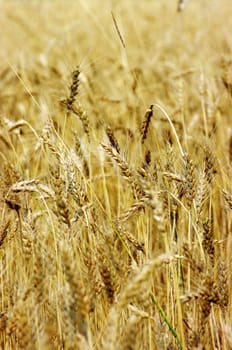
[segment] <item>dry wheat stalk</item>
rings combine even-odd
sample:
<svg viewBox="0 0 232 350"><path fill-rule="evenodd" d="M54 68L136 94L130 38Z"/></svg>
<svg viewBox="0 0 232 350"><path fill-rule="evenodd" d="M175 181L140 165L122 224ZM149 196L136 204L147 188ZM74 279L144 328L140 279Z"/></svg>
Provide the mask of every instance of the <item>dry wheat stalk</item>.
<svg viewBox="0 0 232 350"><path fill-rule="evenodd" d="M7 236L10 225L10 221L8 221L3 225L2 226L0 230L0 247L2 246Z"/></svg>
<svg viewBox="0 0 232 350"><path fill-rule="evenodd" d="M232 194L228 193L227 191L223 190L222 192L227 204L228 204L229 208L232 209Z"/></svg>
<svg viewBox="0 0 232 350"><path fill-rule="evenodd" d="M6 134L5 136L4 133L0 131L0 138L6 147L9 149L11 148L11 145Z"/></svg>
<svg viewBox="0 0 232 350"><path fill-rule="evenodd" d="M22 238L23 250L25 259L29 262L33 252L34 240L35 233L33 228L29 222L25 221L23 221L22 224Z"/></svg>
<svg viewBox="0 0 232 350"><path fill-rule="evenodd" d="M85 134L86 133L89 139L90 136L90 132L89 119L85 111L80 103L81 102L78 102L71 106L71 111L81 120Z"/></svg>
<svg viewBox="0 0 232 350"><path fill-rule="evenodd" d="M130 169L128 164L127 163L115 150L112 146L104 144L101 144L102 146L108 154L117 164L121 170L124 177L131 183L135 180L134 179L133 173Z"/></svg>
<svg viewBox="0 0 232 350"><path fill-rule="evenodd" d="M203 223L203 240L202 244L205 251L208 255L212 262L213 262L214 257L214 253L213 234L213 221L207 220L207 221Z"/></svg>
<svg viewBox="0 0 232 350"><path fill-rule="evenodd" d="M88 162L86 158L86 154L84 152L82 148L82 145L79 138L78 137L76 133L74 133L75 151L75 152L80 160L82 164L83 173L88 177L90 172Z"/></svg>
<svg viewBox="0 0 232 350"><path fill-rule="evenodd" d="M116 163L119 167L123 175L131 185L134 192L136 196L140 197L143 192L143 191L140 184L137 179L133 171L130 169L128 164L127 163L121 156L112 146L104 144L101 144L102 146L108 154Z"/></svg>
<svg viewBox="0 0 232 350"><path fill-rule="evenodd" d="M64 169L66 174L67 188L67 192L69 192L72 196L79 207L81 207L87 204L88 204L88 197L86 191L84 187L84 181L83 176L79 170L74 164L74 161L67 156L64 160ZM77 177L79 180L79 182L77 182Z"/></svg>
<svg viewBox="0 0 232 350"><path fill-rule="evenodd" d="M88 319L89 309L90 309L88 296L86 294L85 289L74 263L71 258L69 253L65 250L63 250L63 264L64 268L65 276L69 285L70 291L69 310L69 316L71 321L73 325L74 330L78 331L84 338L88 339Z"/></svg>
<svg viewBox="0 0 232 350"><path fill-rule="evenodd" d="M112 17L115 28L119 37L121 43L124 48L126 48L125 42L119 29L119 27L117 23L116 19L112 11L111 13Z"/></svg>
<svg viewBox="0 0 232 350"><path fill-rule="evenodd" d="M146 289L149 281L149 278L154 268L159 266L164 263L168 261L171 261L174 257L170 254L166 253L168 254L162 254L156 258L152 260L148 260L129 282L119 296L118 301L118 305L121 309L122 308L129 303L131 299L132 299L140 294L142 290Z"/></svg>
<svg viewBox="0 0 232 350"><path fill-rule="evenodd" d="M195 171L195 167L193 163L188 154L187 153L184 157L185 165L185 175L184 173L185 181L184 187L185 189L185 195L187 203L188 208L190 208L192 206L193 200L195 196L196 192L195 185L196 187Z"/></svg>
<svg viewBox="0 0 232 350"><path fill-rule="evenodd" d="M151 118L153 115L153 106L152 104L148 110L147 110L145 114L143 124L142 122L141 132L141 136L142 136L141 140L142 144L144 143L147 137L147 135L151 119Z"/></svg>
<svg viewBox="0 0 232 350"><path fill-rule="evenodd" d="M55 167L57 168L51 169L51 174L54 187L55 194L56 196L57 214L60 219L66 224L67 224L69 228L71 226L69 210L64 189L65 188L64 183L60 175L60 171L59 167Z"/></svg>
<svg viewBox="0 0 232 350"><path fill-rule="evenodd" d="M139 251L141 251L144 255L145 253L144 244L143 242L139 242L134 235L132 235L129 231L124 229L122 226L118 226L118 228L122 234L126 237L127 241L129 241L135 248L136 249Z"/></svg>
<svg viewBox="0 0 232 350"><path fill-rule="evenodd" d="M104 283L103 283L99 269L99 265L94 250L92 253L87 251L86 251L84 255L84 261L88 269L88 274L90 278L91 282L91 289L89 293L92 303L91 307L94 308L96 303L97 303L97 297L101 295L104 288Z"/></svg>
<svg viewBox="0 0 232 350"><path fill-rule="evenodd" d="M124 212L118 219L119 222L123 222L126 221L133 216L143 209L146 205L147 200L148 201L146 197L143 197L134 203L133 204L130 208L125 211Z"/></svg>
<svg viewBox="0 0 232 350"><path fill-rule="evenodd" d="M67 108L68 112L71 112L75 115L81 120L83 127L85 133L86 133L89 139L89 131L90 133L89 126L89 120L87 116L86 112L83 108L80 102L76 100L78 94L78 90L80 82L80 70L78 66L72 73L72 83L71 83L69 91L70 91L69 96L67 99L63 99L59 102Z"/></svg>
<svg viewBox="0 0 232 350"><path fill-rule="evenodd" d="M217 271L217 277L218 285L217 289L219 300L219 304L225 312L226 307L228 306L229 300L228 280L228 269L224 261L221 259L218 264Z"/></svg>
<svg viewBox="0 0 232 350"><path fill-rule="evenodd" d="M111 145L119 154L120 152L120 148L117 140L111 128L109 127L111 126L107 126L106 131L108 137Z"/></svg>
<svg viewBox="0 0 232 350"><path fill-rule="evenodd" d="M208 203L210 192L213 182L214 176L216 172L215 167L215 159L209 147L206 147L205 150L204 159L205 161L203 174L200 177L200 182L198 188L198 190L196 196L196 206L198 215L200 218L203 214L204 209Z"/></svg>
<svg viewBox="0 0 232 350"><path fill-rule="evenodd" d="M69 111L71 111L74 103L76 99L78 93L79 81L80 70L78 66L72 73L72 83L70 86L70 93L69 97L65 100L62 100L61 103L65 105Z"/></svg>
<svg viewBox="0 0 232 350"><path fill-rule="evenodd" d="M32 180L28 180L20 181L15 183L10 187L8 192L6 196L6 199L12 195L10 194L16 193L35 192L39 194L44 197L46 196L48 198L54 198L54 193L52 189L45 185L40 183L39 180L35 179L30 179Z"/></svg>
<svg viewBox="0 0 232 350"><path fill-rule="evenodd" d="M175 174L170 172L163 172L163 176L164 176L169 179L180 183L185 183L185 179L180 175Z"/></svg>
<svg viewBox="0 0 232 350"><path fill-rule="evenodd" d="M147 319L155 321L153 320L155 319L151 316L145 311L141 309L140 309L134 305L130 304L128 306L129 311L133 314L139 318L143 319Z"/></svg>
<svg viewBox="0 0 232 350"><path fill-rule="evenodd" d="M98 260L99 260L99 269L102 280L103 281L106 293L108 299L110 304L114 303L115 297L116 287L115 283L115 279L112 267L111 267L109 259L108 259L101 253Z"/></svg>
<svg viewBox="0 0 232 350"><path fill-rule="evenodd" d="M196 196L196 206L198 217L201 217L208 202L209 196L209 186L204 176L206 174L202 173L201 172L200 176L197 193Z"/></svg>
<svg viewBox="0 0 232 350"><path fill-rule="evenodd" d="M211 185L211 184L213 180L213 176L214 176L216 172L215 167L215 160L210 149L208 148L206 148L205 153L205 163L204 176L208 184Z"/></svg>

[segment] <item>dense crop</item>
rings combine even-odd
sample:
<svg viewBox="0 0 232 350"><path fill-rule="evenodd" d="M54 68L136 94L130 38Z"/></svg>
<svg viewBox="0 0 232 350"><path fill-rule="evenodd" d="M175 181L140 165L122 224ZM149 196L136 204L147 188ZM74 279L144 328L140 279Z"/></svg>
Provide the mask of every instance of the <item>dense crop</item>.
<svg viewBox="0 0 232 350"><path fill-rule="evenodd" d="M164 1L107 0L65 1L0 1L1 40L0 99L0 343L1 349L51 349L142 350L183 349L232 350L232 292L231 260L232 238L232 23L229 0L218 0Z"/></svg>

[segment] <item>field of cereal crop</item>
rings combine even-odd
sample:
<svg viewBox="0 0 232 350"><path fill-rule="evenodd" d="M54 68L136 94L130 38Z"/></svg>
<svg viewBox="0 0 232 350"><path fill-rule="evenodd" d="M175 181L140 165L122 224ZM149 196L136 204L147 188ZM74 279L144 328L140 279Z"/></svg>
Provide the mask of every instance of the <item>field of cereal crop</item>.
<svg viewBox="0 0 232 350"><path fill-rule="evenodd" d="M0 349L43 350L63 349L68 350L232 350L232 109L232 21L230 0L140 0L80 0L34 1L0 0L1 39L0 62L0 319Z"/></svg>

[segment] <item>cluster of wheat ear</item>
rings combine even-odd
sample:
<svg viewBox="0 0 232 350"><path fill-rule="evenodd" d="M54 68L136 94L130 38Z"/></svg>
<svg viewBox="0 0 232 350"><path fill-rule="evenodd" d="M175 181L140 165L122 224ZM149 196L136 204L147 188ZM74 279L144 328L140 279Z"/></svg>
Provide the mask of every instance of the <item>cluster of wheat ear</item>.
<svg viewBox="0 0 232 350"><path fill-rule="evenodd" d="M32 2L0 1L1 41L0 98L0 349L78 350L201 350L232 350L232 276L231 272L232 226L232 58L231 19L228 0L189 1L179 1L177 12L177 1L114 1L100 0L73 2L59 0Z"/></svg>

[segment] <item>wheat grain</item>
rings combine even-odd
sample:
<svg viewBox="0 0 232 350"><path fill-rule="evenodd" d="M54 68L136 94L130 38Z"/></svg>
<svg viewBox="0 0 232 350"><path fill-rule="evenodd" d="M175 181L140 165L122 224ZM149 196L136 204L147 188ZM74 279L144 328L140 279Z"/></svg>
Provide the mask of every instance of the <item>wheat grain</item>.
<svg viewBox="0 0 232 350"><path fill-rule="evenodd" d="M127 350L185 349L226 350L231 349L231 253L232 205L231 182L232 146L231 127L231 40L228 34L232 23L227 1L191 1L161 2L118 0L113 10L107 0L60 2L22 2L19 7L14 1L1 1L0 19L5 35L1 35L0 103L0 349ZM75 66L69 82L65 83L70 66ZM175 7L181 12L174 17Z"/></svg>

